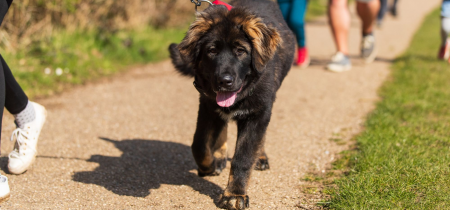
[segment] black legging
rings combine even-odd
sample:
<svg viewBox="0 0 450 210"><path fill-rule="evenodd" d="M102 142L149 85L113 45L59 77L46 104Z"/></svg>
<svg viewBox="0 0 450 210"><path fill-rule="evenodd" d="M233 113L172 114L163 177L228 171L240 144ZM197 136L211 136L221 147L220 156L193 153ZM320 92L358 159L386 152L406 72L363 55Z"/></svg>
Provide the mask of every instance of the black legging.
<svg viewBox="0 0 450 210"><path fill-rule="evenodd" d="M0 107L4 107L12 114L17 114L26 108L28 102L28 98L13 76L10 69L1 55L0 54L0 59L1 63L0 68ZM4 108L0 108L0 132L1 130L2 120ZM0 140L1 138L1 131L0 133Z"/></svg>
<svg viewBox="0 0 450 210"><path fill-rule="evenodd" d="M0 0L0 26L2 22L4 17L6 14L12 2L12 0Z"/></svg>

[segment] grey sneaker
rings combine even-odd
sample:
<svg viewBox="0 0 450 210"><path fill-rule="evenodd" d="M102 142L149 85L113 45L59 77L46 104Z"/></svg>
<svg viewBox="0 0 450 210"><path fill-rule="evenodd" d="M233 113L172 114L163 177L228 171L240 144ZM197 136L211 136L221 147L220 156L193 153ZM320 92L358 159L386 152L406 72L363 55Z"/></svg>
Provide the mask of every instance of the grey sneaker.
<svg viewBox="0 0 450 210"><path fill-rule="evenodd" d="M376 57L377 51L375 42L375 38L373 34L369 35L363 36L361 46L361 56L365 61L365 63L369 63L373 62Z"/></svg>
<svg viewBox="0 0 450 210"><path fill-rule="evenodd" d="M350 70L352 66L351 67L351 62L348 56L347 56L340 52L337 52L336 54L332 56L331 62L327 65L327 69L334 72L342 72Z"/></svg>

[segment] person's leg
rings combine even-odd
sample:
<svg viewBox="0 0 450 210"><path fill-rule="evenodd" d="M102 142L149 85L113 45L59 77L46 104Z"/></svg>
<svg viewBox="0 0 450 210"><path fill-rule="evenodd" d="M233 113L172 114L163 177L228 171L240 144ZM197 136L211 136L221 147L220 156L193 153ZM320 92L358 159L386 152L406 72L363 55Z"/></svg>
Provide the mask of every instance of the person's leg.
<svg viewBox="0 0 450 210"><path fill-rule="evenodd" d="M290 12L290 16L288 19L289 25L296 36L298 46L297 57L295 64L300 66L305 67L309 65L309 58L306 46L305 24L305 20L304 22L308 1L306 0L293 0Z"/></svg>
<svg viewBox="0 0 450 210"><path fill-rule="evenodd" d="M1 61L3 68L4 77L5 83L5 102L4 106L10 113L14 115L19 113L25 109L28 103L28 98L22 89L13 76L11 71L3 58L1 57Z"/></svg>
<svg viewBox="0 0 450 210"><path fill-rule="evenodd" d="M449 59L450 55L450 42L448 41L448 37L450 33L450 0L444 0L441 7L441 26L440 30L441 36L441 46L439 51L438 58L442 60Z"/></svg>
<svg viewBox="0 0 450 210"><path fill-rule="evenodd" d="M34 161L37 153L36 149L39 135L46 118L46 112L45 108L38 104L33 102L29 102L27 97L20 86L15 79L6 63L4 59L0 55L0 59L3 70L5 89L5 107L10 113L14 115L17 129L13 131L12 137L15 137L16 141L13 151L9 155L8 168L10 173L19 174L25 172Z"/></svg>
<svg viewBox="0 0 450 210"><path fill-rule="evenodd" d="M357 4L357 12L362 22L362 31L363 35L367 35L372 33L374 28L374 24L380 8L380 1L376 0L366 0L364 1L357 1L356 6Z"/></svg>
<svg viewBox="0 0 450 210"><path fill-rule="evenodd" d="M398 0L394 0L393 3L392 7L396 8L398 3Z"/></svg>
<svg viewBox="0 0 450 210"><path fill-rule="evenodd" d="M380 6L380 0L357 0L357 12L362 22L362 35L361 52L361 56L365 61L367 63L371 63L376 57L376 51L375 37L373 33L374 29L374 23L378 14Z"/></svg>
<svg viewBox="0 0 450 210"><path fill-rule="evenodd" d="M334 72L340 72L347 71L351 69L351 63L348 54L349 53L348 46L348 36L350 25L350 14L348 8L348 4L347 0L329 0L328 9L328 17L330 26L337 50L337 52L332 57L331 62L327 65L327 69Z"/></svg>
<svg viewBox="0 0 450 210"><path fill-rule="evenodd" d="M383 19L386 12L388 8L388 0L379 0L380 2L380 7L379 11L377 15L377 24L380 25L381 25Z"/></svg>
<svg viewBox="0 0 450 210"><path fill-rule="evenodd" d="M392 15L395 17L397 17L397 8L398 0L394 0L392 6L390 10Z"/></svg>
<svg viewBox="0 0 450 210"><path fill-rule="evenodd" d="M443 17L442 15L441 20L441 46L444 46L447 41L448 37L450 33L450 17Z"/></svg>
<svg viewBox="0 0 450 210"><path fill-rule="evenodd" d="M278 2L279 7L284 19L287 23L289 27L292 27L288 24L290 24L288 21L290 16L291 4L292 4L291 0L278 0L277 4Z"/></svg>
<svg viewBox="0 0 450 210"><path fill-rule="evenodd" d="M347 0L329 0L328 11L328 16L330 25L336 45L337 51L342 53L346 55L349 53L348 46L348 34L350 26L350 14L348 9Z"/></svg>
<svg viewBox="0 0 450 210"><path fill-rule="evenodd" d="M3 59L1 55L0 56L0 93L0 107L1 105L0 112L0 138L1 140L1 135L2 121L4 108L5 102L5 93L6 95L5 87L5 83L4 70Z"/></svg>
<svg viewBox="0 0 450 210"><path fill-rule="evenodd" d="M305 21L304 22L308 1L306 0L293 0L290 12L291 15L287 19L292 31L295 33L298 45L298 47L305 47L306 45L305 24L304 25Z"/></svg>
<svg viewBox="0 0 450 210"><path fill-rule="evenodd" d="M14 115L17 126L23 128L24 124L31 122L35 119L35 112L33 106L29 102L28 98L20 86L15 79L11 71L3 58L1 58L1 62L4 70L3 71L5 83L5 102L4 106L10 113Z"/></svg>
<svg viewBox="0 0 450 210"><path fill-rule="evenodd" d="M5 80L3 66L3 62L0 62L0 106L1 104L0 113L0 140L1 138L1 133L2 119L5 101ZM0 175L0 202L6 201L10 196L10 190L7 177L2 175ZM3 60L3 59L0 54L0 59Z"/></svg>

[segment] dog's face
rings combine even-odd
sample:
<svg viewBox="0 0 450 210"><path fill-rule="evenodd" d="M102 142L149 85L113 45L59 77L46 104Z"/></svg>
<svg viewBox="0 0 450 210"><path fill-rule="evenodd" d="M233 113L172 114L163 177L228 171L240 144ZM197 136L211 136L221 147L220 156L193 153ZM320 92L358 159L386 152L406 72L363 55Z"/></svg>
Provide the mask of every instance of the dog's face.
<svg viewBox="0 0 450 210"><path fill-rule="evenodd" d="M197 14L197 19L191 26L184 39L178 46L181 56L185 62L192 66L198 85L207 96L211 97L215 97L217 104L222 107L231 107L243 92L253 83L257 81L260 76L264 71L266 63L271 59L281 41L279 34L276 30L264 24L261 19L244 9L233 9L229 12L225 7L217 6L212 6L203 12Z"/></svg>

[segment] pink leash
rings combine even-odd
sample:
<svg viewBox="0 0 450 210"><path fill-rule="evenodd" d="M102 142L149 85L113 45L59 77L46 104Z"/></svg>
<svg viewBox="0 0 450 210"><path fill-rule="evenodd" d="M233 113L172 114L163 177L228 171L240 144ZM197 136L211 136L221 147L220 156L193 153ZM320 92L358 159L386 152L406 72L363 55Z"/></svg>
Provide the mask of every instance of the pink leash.
<svg viewBox="0 0 450 210"><path fill-rule="evenodd" d="M212 4L217 5L222 5L226 6L229 11L233 8L232 6L226 3L219 0L214 0L212 3Z"/></svg>

